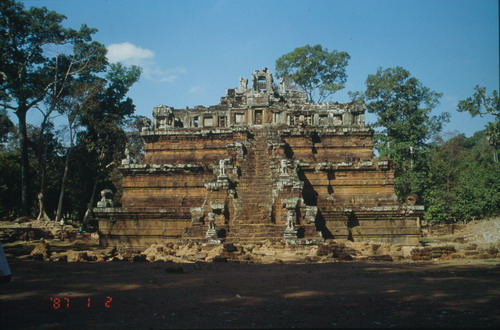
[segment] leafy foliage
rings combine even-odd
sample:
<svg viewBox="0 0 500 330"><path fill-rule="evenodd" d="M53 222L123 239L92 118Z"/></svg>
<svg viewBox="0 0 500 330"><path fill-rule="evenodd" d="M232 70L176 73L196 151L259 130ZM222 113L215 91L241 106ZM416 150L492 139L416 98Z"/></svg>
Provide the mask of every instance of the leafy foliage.
<svg viewBox="0 0 500 330"><path fill-rule="evenodd" d="M105 83L101 91L95 95L95 106L87 108L81 115L79 120L84 129L79 132L77 139L78 144L77 157L83 161L78 166L79 176L85 177L88 182L83 188L82 196L88 196L87 200L80 200L77 204L79 205L78 212L80 218L88 207L88 203L93 204L96 190L112 187L116 189L119 184L119 176L117 176L117 168L124 156L123 152L128 140L127 135L124 129L132 118L135 108L132 100L126 96L131 86L140 79L141 68L136 66L126 67L120 64L111 64L108 69L105 79Z"/></svg>
<svg viewBox="0 0 500 330"><path fill-rule="evenodd" d="M6 216L13 212L18 214L21 208L20 197L20 188L18 180L18 174L20 170L20 156L19 151L10 150L1 152L0 153L0 216Z"/></svg>
<svg viewBox="0 0 500 330"><path fill-rule="evenodd" d="M14 128L14 125L9 118L5 109L0 109L0 143L4 143L7 138L7 135L12 132L13 132ZM1 145L0 148L2 148Z"/></svg>
<svg viewBox="0 0 500 330"><path fill-rule="evenodd" d="M446 222L467 221L472 219L493 216L500 214L500 165L493 162L489 155L493 148L487 141L485 131L479 131L470 139L461 134L445 142L441 141L430 153L428 186L424 195L427 206L425 216L430 222Z"/></svg>
<svg viewBox="0 0 500 330"><path fill-rule="evenodd" d="M491 96L486 96L486 87L475 86L474 88L475 92L473 96L459 102L457 111L462 112L469 112L473 118L478 115L482 117L489 114L494 116L494 122L489 122L486 126L486 133L488 141L494 148L493 155L494 153L494 161L498 163L498 154L497 152L500 148L500 98L497 90L493 90Z"/></svg>
<svg viewBox="0 0 500 330"><path fill-rule="evenodd" d="M102 185L111 185L110 174L118 164L127 138L123 128L135 110L132 100L126 97L129 89L140 77L140 67L127 68L119 64L108 65L106 58L106 48L100 43L92 40L92 36L97 30L84 25L78 30L63 27L64 15L42 8L24 9L23 5L13 0L0 1L0 139L7 142L2 148L1 168L5 170L0 179L2 206L6 195L13 202L0 212L17 212L20 204L23 214L33 213L33 205L37 195L34 187L40 187L39 193L40 215L46 206L50 215L58 203L57 196L60 190L60 205L64 201L63 213L83 213L92 194ZM50 116L55 111L66 116L71 130L69 148L65 149L59 143L62 139L62 133L54 129ZM26 113L34 108L39 109L44 117L40 128L32 127L26 122ZM19 127L14 127L6 115L6 109L11 110L19 119ZM17 181L18 175L11 175L16 170L21 170L21 185ZM17 203L18 198L13 195L19 193L21 204ZM17 135L7 134L15 128ZM65 189L67 194L63 200Z"/></svg>
<svg viewBox="0 0 500 330"><path fill-rule="evenodd" d="M363 95L368 111L377 115L377 120L374 125L377 129L375 136L376 147L382 157L390 157L396 163L396 191L401 198L410 193L414 193L421 196L425 188L425 180L427 169L427 159L431 138L441 131L444 123L448 120L450 114L444 113L438 116L431 116L431 112L442 95L427 88L416 78L411 76L410 72L401 67L383 69L379 68L376 74L369 75L366 81L366 90Z"/></svg>
<svg viewBox="0 0 500 330"><path fill-rule="evenodd" d="M351 56L346 52L339 52L335 50L330 52L319 44L314 46L306 45L307 46L297 48L293 51L282 56L276 60L276 72L278 76L285 78L288 83L293 83L306 93L309 101L315 101L316 92L318 94L317 103L321 102L334 93L344 88L347 77L345 69Z"/></svg>
<svg viewBox="0 0 500 330"><path fill-rule="evenodd" d="M28 138L26 116L28 111L50 96L55 100L66 92L67 83L79 75L102 71L106 64L106 51L105 46L92 40L91 36L98 30L82 25L81 30L65 29L61 23L66 17L44 7L40 8L33 7L28 10L24 9L23 5L12 0L0 1L0 73L2 78L0 82L0 107L12 110L18 118L19 124L21 163L21 196L23 208L23 214L27 215L29 206L28 193L29 176L28 165ZM48 51L47 48L53 48L58 51Z"/></svg>

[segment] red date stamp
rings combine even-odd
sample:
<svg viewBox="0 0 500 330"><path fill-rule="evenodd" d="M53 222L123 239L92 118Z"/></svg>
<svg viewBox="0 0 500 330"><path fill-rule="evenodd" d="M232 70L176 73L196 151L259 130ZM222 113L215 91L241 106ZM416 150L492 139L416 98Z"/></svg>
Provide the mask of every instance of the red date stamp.
<svg viewBox="0 0 500 330"><path fill-rule="evenodd" d="M111 308L111 304L114 299L108 295L105 299L101 299L88 297L86 299L82 297L81 298L75 297L77 298L61 297L62 298L56 297L50 297L50 301L53 309L57 310L58 309L69 309L73 307L81 308L82 307L91 308L96 307L107 308Z"/></svg>

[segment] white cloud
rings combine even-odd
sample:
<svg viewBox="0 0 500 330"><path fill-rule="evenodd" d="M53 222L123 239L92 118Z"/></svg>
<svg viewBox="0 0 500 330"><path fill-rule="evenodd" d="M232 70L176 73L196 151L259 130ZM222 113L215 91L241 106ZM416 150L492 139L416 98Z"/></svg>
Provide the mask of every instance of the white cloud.
<svg viewBox="0 0 500 330"><path fill-rule="evenodd" d="M107 47L108 51L107 57L109 61L113 63L117 62L121 62L128 65L134 64L135 65L140 65L144 64L144 60L152 58L155 56L154 52L150 50L139 47L128 42L123 42L125 43L112 44Z"/></svg>
<svg viewBox="0 0 500 330"><path fill-rule="evenodd" d="M205 89L199 86L193 86L189 88L188 91L189 94L201 95L205 93Z"/></svg>
<svg viewBox="0 0 500 330"><path fill-rule="evenodd" d="M154 61L155 53L151 50L140 47L128 42L111 44L107 47L108 51L107 57L110 63L120 62L126 65L137 65L143 68L143 77L149 80L162 83L165 82L169 83L174 81L182 74L186 73L186 69L182 67L176 67L166 70L158 66Z"/></svg>
<svg viewBox="0 0 500 330"><path fill-rule="evenodd" d="M159 82L172 82L176 80L179 76L186 73L186 69L182 67L177 67L164 71L159 71L155 73L162 78L159 78Z"/></svg>

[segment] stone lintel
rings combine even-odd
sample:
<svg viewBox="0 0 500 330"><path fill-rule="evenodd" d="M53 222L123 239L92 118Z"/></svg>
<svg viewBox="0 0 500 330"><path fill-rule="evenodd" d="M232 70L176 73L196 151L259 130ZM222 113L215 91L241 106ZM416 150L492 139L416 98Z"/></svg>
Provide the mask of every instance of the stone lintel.
<svg viewBox="0 0 500 330"><path fill-rule="evenodd" d="M140 132L141 137L158 136L177 136L175 135L184 136L191 136L197 138L210 135L219 135L230 134L236 132L247 132L249 128L240 126L236 126L232 127L227 127L225 128L221 127L212 129L208 128L170 128L166 130L146 131Z"/></svg>
<svg viewBox="0 0 500 330"><path fill-rule="evenodd" d="M307 162L299 161L301 160L295 162L301 169L318 171L323 170L355 170L359 169L368 170L376 170L381 169L388 168L390 164L388 160L375 160L368 161L364 160L359 160L351 162L344 161L340 162L324 162L312 164Z"/></svg>
<svg viewBox="0 0 500 330"><path fill-rule="evenodd" d="M120 166L120 170L129 172L142 173L167 172L193 172L202 170L206 170L209 168L208 165L200 164L129 164Z"/></svg>
<svg viewBox="0 0 500 330"><path fill-rule="evenodd" d="M366 213L375 212L415 212L419 213L424 211L424 205L392 205L390 206L370 206L348 207L341 207L333 208L333 211L341 213L345 213L347 214L353 212L368 212Z"/></svg>
<svg viewBox="0 0 500 330"><path fill-rule="evenodd" d="M137 208L115 207L94 207L93 212L98 216L121 215L121 214L128 215L149 214L149 215L154 214L162 215L163 214L168 214L176 211L175 210L156 207L143 207Z"/></svg>
<svg viewBox="0 0 500 330"><path fill-rule="evenodd" d="M333 127L315 126L308 126L306 127L296 127L284 129L279 130L279 134L283 136L301 136L299 137L307 136L313 134L317 134L321 136L344 135L352 133L362 134L363 133L369 135L373 134L373 130L369 127L365 125L353 125L345 126L341 125Z"/></svg>

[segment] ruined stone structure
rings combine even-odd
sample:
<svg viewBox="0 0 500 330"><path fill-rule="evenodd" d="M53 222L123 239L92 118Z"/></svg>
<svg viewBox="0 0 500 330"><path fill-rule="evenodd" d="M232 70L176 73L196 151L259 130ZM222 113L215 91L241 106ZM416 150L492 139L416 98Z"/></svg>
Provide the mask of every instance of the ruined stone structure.
<svg viewBox="0 0 500 330"><path fill-rule="evenodd" d="M248 79L240 78L239 89L229 89L218 105L208 107L198 106L193 108L177 109L162 105L153 109L153 121L145 120L141 133L145 143L145 157L138 163L131 159L127 151L121 167L123 175L123 194L120 207L112 207L105 196L95 212L99 220L100 243L104 246L128 246L143 247L151 244L194 239L216 242L244 242L268 239L279 239L293 242L316 241L330 238L390 242L412 245L418 243L419 232L418 223L423 207L410 202L405 205L399 204L394 192L394 170L390 161L375 158L373 154L373 130L364 124L364 104L354 102L345 104L331 103L314 104L306 100L305 94L295 90L287 90L281 80L278 87L274 85L271 73L266 68L252 73L252 86L248 88Z"/></svg>

